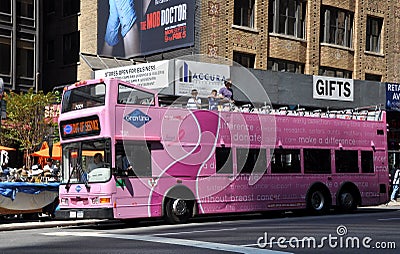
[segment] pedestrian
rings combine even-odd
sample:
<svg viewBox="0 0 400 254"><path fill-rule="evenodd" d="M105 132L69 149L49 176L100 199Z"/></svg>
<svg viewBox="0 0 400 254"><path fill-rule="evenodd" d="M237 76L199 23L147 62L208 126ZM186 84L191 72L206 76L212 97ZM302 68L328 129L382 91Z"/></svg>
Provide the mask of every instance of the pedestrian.
<svg viewBox="0 0 400 254"><path fill-rule="evenodd" d="M189 109L200 109L201 107L201 100L198 96L198 91L195 89L194 88L191 92L191 96L192 95L188 100L186 108Z"/></svg>
<svg viewBox="0 0 400 254"><path fill-rule="evenodd" d="M400 177L400 169L397 165L392 184L393 188L390 199L391 202L397 202L396 200L398 189L399 191Z"/></svg>
<svg viewBox="0 0 400 254"><path fill-rule="evenodd" d="M214 89L208 97L209 105L209 110L217 111L218 109L219 102L219 98L217 92L218 91Z"/></svg>

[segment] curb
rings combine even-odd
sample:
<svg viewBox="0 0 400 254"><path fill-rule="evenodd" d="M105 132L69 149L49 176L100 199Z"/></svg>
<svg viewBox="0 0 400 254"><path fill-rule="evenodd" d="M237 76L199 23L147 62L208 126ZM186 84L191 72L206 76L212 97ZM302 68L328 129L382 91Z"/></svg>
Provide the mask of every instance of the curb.
<svg viewBox="0 0 400 254"><path fill-rule="evenodd" d="M100 222L104 222L106 220L102 220L90 219L91 220L87 220L65 221L44 221L26 222L22 222L6 224L0 224L0 232L5 231L9 231L27 229L49 228L60 227L79 226L96 224Z"/></svg>

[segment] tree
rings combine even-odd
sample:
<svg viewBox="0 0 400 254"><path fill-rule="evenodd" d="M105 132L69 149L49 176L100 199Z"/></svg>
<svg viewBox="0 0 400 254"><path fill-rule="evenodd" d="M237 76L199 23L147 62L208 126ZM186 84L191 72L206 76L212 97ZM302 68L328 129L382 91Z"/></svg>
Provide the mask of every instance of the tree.
<svg viewBox="0 0 400 254"><path fill-rule="evenodd" d="M3 134L7 139L15 141L19 143L21 149L25 151L25 155L31 154L37 146L41 143L49 136L53 136L55 130L57 130L57 123L50 119L45 119L45 108L50 105L56 103L56 96L53 92L45 94L41 91L35 94L31 88L27 93L18 93L10 92L6 94L4 98L7 102L7 118L4 122L3 126ZM30 156L25 156L25 165L30 168L31 165Z"/></svg>

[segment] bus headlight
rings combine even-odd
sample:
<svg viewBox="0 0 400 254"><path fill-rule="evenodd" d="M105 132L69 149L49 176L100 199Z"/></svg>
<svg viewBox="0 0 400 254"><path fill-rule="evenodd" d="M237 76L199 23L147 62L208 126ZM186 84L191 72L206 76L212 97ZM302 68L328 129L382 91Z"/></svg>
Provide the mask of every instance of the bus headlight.
<svg viewBox="0 0 400 254"><path fill-rule="evenodd" d="M61 198L60 200L60 204L64 206L68 206L69 204L68 198Z"/></svg>

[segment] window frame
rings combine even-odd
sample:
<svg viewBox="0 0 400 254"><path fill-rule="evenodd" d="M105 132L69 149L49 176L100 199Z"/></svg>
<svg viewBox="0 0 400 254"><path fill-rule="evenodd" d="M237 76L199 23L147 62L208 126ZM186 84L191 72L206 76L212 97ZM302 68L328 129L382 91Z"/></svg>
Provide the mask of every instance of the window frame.
<svg viewBox="0 0 400 254"><path fill-rule="evenodd" d="M297 62L285 60L284 59L268 58L267 63L267 70L273 71L284 72L296 73L300 74L304 74L305 66L305 64ZM288 65L290 64L294 65L295 72L288 70ZM280 69L280 65L284 65L284 69Z"/></svg>
<svg viewBox="0 0 400 254"><path fill-rule="evenodd" d="M281 34L294 37L301 39L305 39L306 35L306 21L307 1L303 0L269 0L269 20L271 20L269 27L269 33ZM294 19L293 30L293 34L289 34L289 18ZM290 11L289 9L290 3L295 4L294 16L290 16ZM286 8L284 12L282 12L281 7L281 3L286 2ZM284 28L281 27L281 18L285 16Z"/></svg>
<svg viewBox="0 0 400 254"><path fill-rule="evenodd" d="M249 148L237 147L236 150L237 172L239 174L249 174L256 173L254 174L261 173L266 174L267 172L267 164L266 149L264 148ZM243 155L245 155L245 158L242 158ZM251 156L255 156L257 158L255 158Z"/></svg>
<svg viewBox="0 0 400 254"><path fill-rule="evenodd" d="M233 164L233 149L230 147L216 147L215 152L216 170L216 174L226 174L233 175L234 171ZM218 158L219 156L219 151L224 151L225 154L223 154L224 158L222 160ZM229 150L229 153L227 157L226 154L228 152ZM220 163L223 161L223 164Z"/></svg>
<svg viewBox="0 0 400 254"><path fill-rule="evenodd" d="M377 53L381 53L382 49L381 43L382 43L381 37L382 33L383 23L383 19L381 18L376 17L372 16L368 16L367 18L366 33L366 51L371 52ZM375 22L378 27L378 34L373 34L373 22L374 24ZM374 38L376 39L376 45L373 44ZM377 48L372 48L375 46Z"/></svg>
<svg viewBox="0 0 400 254"><path fill-rule="evenodd" d="M238 51L233 51L233 61L238 63L244 67L253 69L255 68L256 60L256 54L246 53Z"/></svg>
<svg viewBox="0 0 400 254"><path fill-rule="evenodd" d="M335 150L335 156L334 154L335 160L335 172L338 174L358 174L360 173L359 156L358 150L342 149L338 149L340 150ZM354 160L353 163L356 162L357 167L357 171L348 171L348 168L353 168L354 165L350 165L349 160L350 162L348 155L345 160L342 160L346 162L345 163L341 161L339 161L339 158L341 159L343 159L338 156L338 153L347 153L356 153L351 156L353 156L352 160ZM342 167L339 168L339 166L345 165L344 169L341 169ZM341 162L339 164L338 161Z"/></svg>
<svg viewBox="0 0 400 254"><path fill-rule="evenodd" d="M342 9L329 6L323 6L321 12L321 42L329 44L336 45L349 48L353 48L353 39L354 17L354 13L350 11ZM340 38L339 35L339 30L343 30L343 43L338 42ZM344 15L344 19L343 28L340 24L339 19L340 15ZM332 23L333 20L335 24L331 24ZM332 34L333 36L333 42L332 39Z"/></svg>
<svg viewBox="0 0 400 254"><path fill-rule="evenodd" d="M303 151L303 160L304 170L304 174L331 174L332 172L332 157L331 150L327 148L304 148ZM307 153L313 151L318 151L323 152L321 151L328 153L328 157L326 162L325 165L322 161L322 163L316 162L317 163L322 164L321 167L322 170L314 170L314 166L309 167L308 161L309 157ZM324 170L325 166L328 166L329 170ZM317 154L317 157L321 158L321 154Z"/></svg>
<svg viewBox="0 0 400 254"><path fill-rule="evenodd" d="M233 23L235 25L244 27L255 28L255 16L256 10L255 0L235 0L234 2ZM244 11L248 11L247 15L245 15ZM246 3L250 4L245 8ZM240 14L236 13L240 10ZM245 18L247 18L247 20L245 23ZM244 24L247 23L249 24Z"/></svg>
<svg viewBox="0 0 400 254"><path fill-rule="evenodd" d="M301 150L300 148L296 149L286 149L278 148L276 149L270 150L270 172L272 175L281 174L302 174L302 167ZM296 154L298 157L298 161L296 165L289 168L286 166L279 168L275 168L274 165L278 163L275 162L277 152L282 156L283 155L288 156L286 155L291 155ZM281 162L283 163L282 158L281 156ZM283 153L286 152L288 153ZM286 157L285 160L286 162Z"/></svg>

